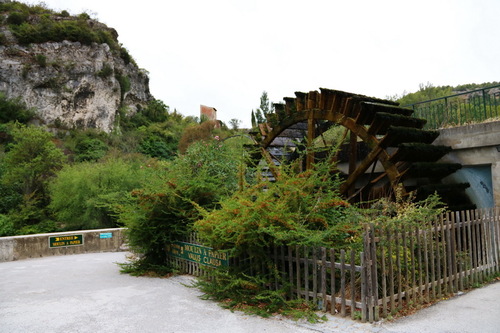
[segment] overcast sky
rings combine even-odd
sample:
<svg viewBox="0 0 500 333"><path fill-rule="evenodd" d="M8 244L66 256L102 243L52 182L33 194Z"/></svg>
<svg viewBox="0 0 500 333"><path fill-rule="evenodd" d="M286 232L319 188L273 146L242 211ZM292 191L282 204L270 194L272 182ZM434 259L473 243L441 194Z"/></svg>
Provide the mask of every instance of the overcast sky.
<svg viewBox="0 0 500 333"><path fill-rule="evenodd" d="M261 93L266 90L271 101L278 102L287 96L294 96L294 92L316 90L321 87L357 93L381 98L418 90L419 84L452 85L500 81L500 30L498 20L500 0L421 0L417 1L387 0L245 0L119 0L44 0L49 9L67 10L73 15L86 12L119 32L119 40L129 51L139 65L150 73L150 90L154 96L182 114L199 116L200 103L217 108L218 118L227 123L232 117L243 121L243 127L249 127L251 110L259 107ZM23 1L32 4L40 1Z"/></svg>

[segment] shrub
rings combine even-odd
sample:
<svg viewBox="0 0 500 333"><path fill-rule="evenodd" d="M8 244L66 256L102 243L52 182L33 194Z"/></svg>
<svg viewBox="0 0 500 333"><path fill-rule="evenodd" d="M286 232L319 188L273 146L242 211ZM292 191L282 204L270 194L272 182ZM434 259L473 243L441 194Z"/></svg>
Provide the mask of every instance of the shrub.
<svg viewBox="0 0 500 333"><path fill-rule="evenodd" d="M4 46L8 44L8 41L6 36L4 35L6 34L0 33L0 45L4 45Z"/></svg>
<svg viewBox="0 0 500 333"><path fill-rule="evenodd" d="M78 162L87 161L96 161L100 159L105 156L108 149L108 146L102 141L98 139L92 138L87 138L78 142L75 147L75 152L76 156L75 160Z"/></svg>
<svg viewBox="0 0 500 333"><path fill-rule="evenodd" d="M14 225L7 215L0 214L0 237L10 236L15 235L15 230Z"/></svg>
<svg viewBox="0 0 500 333"><path fill-rule="evenodd" d="M29 108L22 102L21 102L20 98L12 99L7 98L4 93L0 92L0 123L5 123L15 121L22 123L26 123L33 118L35 114L34 110Z"/></svg>
<svg viewBox="0 0 500 333"><path fill-rule="evenodd" d="M97 75L102 78L106 78L110 77L113 73L113 68L108 64L104 64L101 70L97 72Z"/></svg>
<svg viewBox="0 0 500 333"><path fill-rule="evenodd" d="M228 148L216 140L210 143L197 143L192 145L184 155L179 157L151 176L143 188L132 192L129 203L124 206L119 218L128 229L128 235L129 243L136 252L143 254L142 259L136 264L142 267L155 267L159 265L165 265L166 254L164 249L165 245L183 236L189 231L192 223L201 216L194 206L212 209L224 197L228 196L237 189L237 167L236 162Z"/></svg>
<svg viewBox="0 0 500 333"><path fill-rule="evenodd" d="M11 12L7 19L7 23L10 24L15 25L19 25L23 24L27 20L29 16L28 13L24 12Z"/></svg>
<svg viewBox="0 0 500 333"><path fill-rule="evenodd" d="M67 166L58 173L58 177L50 184L50 193L51 199L50 208L57 220L64 224L65 229L87 229L113 227L118 226L116 215L122 202L128 197L128 193L134 189L139 188L151 172L151 168L140 167L141 161L126 161L122 159L109 159L99 163L93 163L85 162L71 166Z"/></svg>
<svg viewBox="0 0 500 333"><path fill-rule="evenodd" d="M120 56L121 58L125 63L127 65L133 61L133 60L129 53L127 49L123 47L121 47L120 50Z"/></svg>
<svg viewBox="0 0 500 333"><path fill-rule="evenodd" d="M35 60L38 64L38 65L42 67L46 67L47 63L47 60L45 55L41 54L36 54L35 56Z"/></svg>
<svg viewBox="0 0 500 333"><path fill-rule="evenodd" d="M120 86L121 96L121 100L123 100L125 93L129 91L131 87L131 85L130 80L128 76L117 73L116 72L115 77L118 82Z"/></svg>

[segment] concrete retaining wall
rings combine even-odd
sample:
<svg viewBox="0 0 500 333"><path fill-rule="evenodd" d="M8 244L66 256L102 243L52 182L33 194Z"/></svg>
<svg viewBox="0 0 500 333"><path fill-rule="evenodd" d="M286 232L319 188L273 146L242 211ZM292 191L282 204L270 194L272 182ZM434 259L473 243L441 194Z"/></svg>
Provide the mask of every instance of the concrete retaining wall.
<svg viewBox="0 0 500 333"><path fill-rule="evenodd" d="M28 235L24 236L0 237L0 262L11 261L23 259L43 257L48 256L76 254L98 252L110 252L127 250L124 239L124 228L114 228L112 229L86 230L57 233ZM70 246L54 247L49 247L49 240L52 236L61 239L68 239L75 235L81 235L83 239L83 244Z"/></svg>

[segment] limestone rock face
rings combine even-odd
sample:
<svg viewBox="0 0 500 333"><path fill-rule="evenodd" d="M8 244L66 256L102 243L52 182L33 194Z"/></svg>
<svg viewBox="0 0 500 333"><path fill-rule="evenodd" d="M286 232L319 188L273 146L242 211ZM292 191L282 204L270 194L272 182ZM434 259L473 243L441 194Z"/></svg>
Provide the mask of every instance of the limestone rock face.
<svg viewBox="0 0 500 333"><path fill-rule="evenodd" d="M122 58L112 53L108 44L99 44L83 45L78 42L63 41L58 43L50 42L25 46L14 44L0 47L0 90L10 98L19 97L29 107L35 109L37 117L36 122L50 127L77 128L82 129L93 128L110 133L114 128L119 108L130 115L136 112L138 108L144 107L153 98L149 91L149 79L145 71L141 70L132 62L126 63Z"/></svg>

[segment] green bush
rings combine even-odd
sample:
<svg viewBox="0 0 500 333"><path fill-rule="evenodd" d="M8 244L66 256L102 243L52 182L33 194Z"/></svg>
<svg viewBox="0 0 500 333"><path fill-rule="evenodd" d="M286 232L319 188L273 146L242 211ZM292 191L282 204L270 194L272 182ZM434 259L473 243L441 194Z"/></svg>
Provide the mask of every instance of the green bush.
<svg viewBox="0 0 500 333"><path fill-rule="evenodd" d="M115 77L118 82L120 86L121 98L121 100L123 100L125 93L129 91L131 87L131 85L129 77L125 75L119 74L121 73L117 73L116 72Z"/></svg>
<svg viewBox="0 0 500 333"><path fill-rule="evenodd" d="M21 102L20 98L12 99L7 98L4 93L0 92L0 123L15 122L26 123L34 117L35 113L33 109L27 108L25 104Z"/></svg>
<svg viewBox="0 0 500 333"><path fill-rule="evenodd" d="M105 156L108 149L107 144L100 140L95 138L86 138L76 144L75 149L76 158L74 159L78 162L87 161L96 161L100 159Z"/></svg>
<svg viewBox="0 0 500 333"><path fill-rule="evenodd" d="M164 249L165 245L176 239L182 238L190 229L192 223L200 217L197 206L213 209L221 199L233 193L237 188L237 163L232 152L227 147L217 140L210 143L197 142L190 147L185 155L180 156L168 164L163 170L159 170L149 178L142 188L132 193L128 204L124 205L119 219L128 229L128 239L131 246L136 252L144 255L137 265L144 267L155 267L159 265L165 265L166 254Z"/></svg>
<svg viewBox="0 0 500 333"><path fill-rule="evenodd" d="M51 202L49 207L58 221L63 224L65 229L88 229L114 227L118 226L116 215L121 206L133 189L141 187L143 182L148 178L152 169L140 165L141 160L132 162L121 159L109 159L99 163L91 163L87 162L65 167L58 173L58 177L50 184L50 192Z"/></svg>
<svg viewBox="0 0 500 333"><path fill-rule="evenodd" d="M41 54L36 54L35 56L35 60L38 64L38 65L42 67L46 67L47 63L47 59L45 55Z"/></svg>
<svg viewBox="0 0 500 333"><path fill-rule="evenodd" d="M0 237L11 236L15 235L16 231L14 227L14 225L7 215L1 214L0 215Z"/></svg>
<svg viewBox="0 0 500 333"><path fill-rule="evenodd" d="M110 77L113 73L113 68L108 64L104 64L101 70L97 72L97 75L102 78L106 78Z"/></svg>
<svg viewBox="0 0 500 333"><path fill-rule="evenodd" d="M7 23L9 24L16 25L20 25L24 23L28 19L29 15L27 12L11 12L7 19Z"/></svg>
<svg viewBox="0 0 500 333"><path fill-rule="evenodd" d="M4 46L8 44L8 42L7 38L4 33L0 33L0 45L3 45Z"/></svg>

